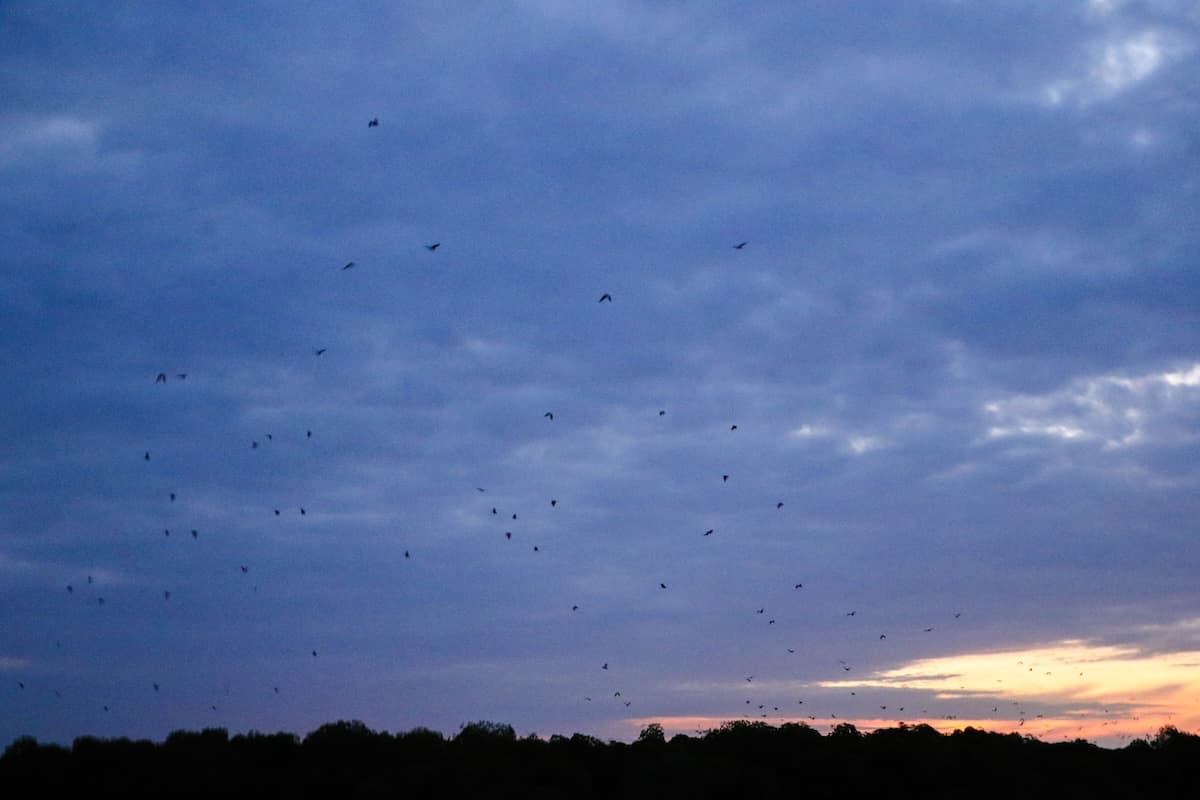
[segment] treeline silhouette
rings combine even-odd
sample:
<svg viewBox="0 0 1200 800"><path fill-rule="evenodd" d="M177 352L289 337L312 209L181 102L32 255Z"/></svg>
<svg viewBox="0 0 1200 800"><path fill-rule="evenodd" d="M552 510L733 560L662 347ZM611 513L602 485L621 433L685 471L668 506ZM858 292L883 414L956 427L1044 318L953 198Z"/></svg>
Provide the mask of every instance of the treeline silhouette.
<svg viewBox="0 0 1200 800"><path fill-rule="evenodd" d="M1136 739L1122 749L1104 749L1084 740L1050 743L1014 733L1002 734L970 728L945 735L924 724L864 732L844 723L825 735L806 725L732 721L702 735L666 738L660 725L648 725L631 745L584 735L519 738L511 726L492 722L468 723L453 738L424 728L394 734L374 731L359 721L340 721L321 726L304 737L282 732L229 735L225 728L173 732L163 741L79 737L70 748L22 736L0 755L0 797L111 796L200 797L315 795L334 797L443 797L520 796L530 798L571 797L761 797L778 793L798 797L851 797L886 793L899 796L1140 797L1194 789L1200 758L1200 737L1165 726L1152 739Z"/></svg>

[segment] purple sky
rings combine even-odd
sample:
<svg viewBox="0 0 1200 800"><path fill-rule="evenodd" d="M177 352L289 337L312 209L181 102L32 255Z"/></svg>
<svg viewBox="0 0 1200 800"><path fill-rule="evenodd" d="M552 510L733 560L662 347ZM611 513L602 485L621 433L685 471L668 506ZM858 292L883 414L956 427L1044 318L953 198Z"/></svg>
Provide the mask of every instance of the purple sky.
<svg viewBox="0 0 1200 800"><path fill-rule="evenodd" d="M492 719L529 731L628 738L650 719L683 731L737 719L975 724L1118 744L1165 722L1200 727L1200 530L1200 12L1189 2L959 3L723 3L259 4L17 3L0 4L0 735L68 742L80 734L162 737L179 727L306 731L340 717L395 731Z"/></svg>

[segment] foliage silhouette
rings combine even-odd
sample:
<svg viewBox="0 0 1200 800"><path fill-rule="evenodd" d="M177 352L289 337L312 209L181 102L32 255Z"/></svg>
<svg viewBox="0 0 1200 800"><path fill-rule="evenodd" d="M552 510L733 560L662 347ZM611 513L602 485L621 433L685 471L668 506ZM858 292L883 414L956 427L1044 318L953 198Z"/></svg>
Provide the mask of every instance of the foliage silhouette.
<svg viewBox="0 0 1200 800"><path fill-rule="evenodd" d="M844 722L826 736L804 724L731 721L697 736L678 734L668 740L661 724L649 723L631 745L584 735L518 738L511 725L482 721L465 724L452 739L424 727L397 734L373 731L359 720L326 723L301 739L293 734L251 732L230 737L225 728L173 732L162 742L80 737L68 748L21 736L0 755L0 795L6 799L71 794L177 797L320 795L341 797L434 796L615 797L721 797L784 793L816 797L860 796L877 793L953 798L1006 786L1026 797L1099 796L1144 796L1151 786L1159 795L1187 789L1200 757L1200 736L1164 726L1151 740L1136 740L1123 749L1107 750L1082 740L1048 744L1030 736L996 733L970 728L943 735L928 725L906 725L865 733Z"/></svg>

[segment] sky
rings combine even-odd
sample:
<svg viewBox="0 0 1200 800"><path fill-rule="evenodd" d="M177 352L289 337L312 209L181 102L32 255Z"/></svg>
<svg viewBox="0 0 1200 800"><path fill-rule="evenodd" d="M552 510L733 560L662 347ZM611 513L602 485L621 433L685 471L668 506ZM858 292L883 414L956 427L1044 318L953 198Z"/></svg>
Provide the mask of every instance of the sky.
<svg viewBox="0 0 1200 800"><path fill-rule="evenodd" d="M391 732L494 720L537 735L584 733L628 741L650 721L689 734L738 718L814 725L977 727L1119 746L1168 724L1200 730L1200 228L1200 10L1191 2L926 2L602 3L48 3L7 0L0 5L0 744L24 735L65 743L80 735L162 738L178 728L305 732L343 718Z"/></svg>

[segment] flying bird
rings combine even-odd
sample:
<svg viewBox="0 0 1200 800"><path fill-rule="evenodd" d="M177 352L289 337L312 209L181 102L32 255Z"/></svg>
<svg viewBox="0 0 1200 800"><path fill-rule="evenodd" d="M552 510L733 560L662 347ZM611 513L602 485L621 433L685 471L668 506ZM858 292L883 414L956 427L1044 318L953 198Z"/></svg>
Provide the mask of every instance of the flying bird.
<svg viewBox="0 0 1200 800"><path fill-rule="evenodd" d="M248 567L244 565L240 565L240 570L243 574L247 574L248 572Z"/></svg>
<svg viewBox="0 0 1200 800"><path fill-rule="evenodd" d="M556 499L551 499L550 504L552 507L556 507L557 503Z"/></svg>
<svg viewBox="0 0 1200 800"><path fill-rule="evenodd" d="M177 373L177 378L181 380L186 380L187 376L187 373Z"/></svg>
<svg viewBox="0 0 1200 800"><path fill-rule="evenodd" d="M313 350L314 355L320 356L326 352L327 348L317 348Z"/></svg>
<svg viewBox="0 0 1200 800"><path fill-rule="evenodd" d="M306 434L306 438L311 439L312 435L312 431L307 429Z"/></svg>
<svg viewBox="0 0 1200 800"><path fill-rule="evenodd" d="M606 301L612 303L612 297L610 293L605 293L601 295L601 296L598 302L602 303Z"/></svg>
<svg viewBox="0 0 1200 800"><path fill-rule="evenodd" d="M740 250L744 248L748 243L747 241L743 241L736 244L731 248Z"/></svg>
<svg viewBox="0 0 1200 800"><path fill-rule="evenodd" d="M660 583L660 588L662 589L666 589L667 587L668 586L664 583Z"/></svg>
<svg viewBox="0 0 1200 800"><path fill-rule="evenodd" d="M156 375L155 383L161 383L165 384L167 380L167 376L166 373L161 373L161 372Z"/></svg>
<svg viewBox="0 0 1200 800"><path fill-rule="evenodd" d="M738 428L737 424L732 424L734 425L731 425L730 431L734 431L738 429Z"/></svg>
<svg viewBox="0 0 1200 800"><path fill-rule="evenodd" d="M404 553L404 557L407 559L411 558L410 553L407 549Z"/></svg>
<svg viewBox="0 0 1200 800"><path fill-rule="evenodd" d="M781 500L780 502L777 502L776 507L778 509L782 508L784 504Z"/></svg>
<svg viewBox="0 0 1200 800"><path fill-rule="evenodd" d="M664 411L666 410L659 410L658 412L658 416L664 416L666 412Z"/></svg>
<svg viewBox="0 0 1200 800"><path fill-rule="evenodd" d="M709 536L713 534L714 533L714 529L709 529L702 535L705 536Z"/></svg>
<svg viewBox="0 0 1200 800"><path fill-rule="evenodd" d="M368 127L379 127L379 118L373 118L368 121Z"/></svg>
<svg viewBox="0 0 1200 800"><path fill-rule="evenodd" d="M437 250L440 246L441 242L433 242L435 243L425 245L426 249L432 252Z"/></svg>
<svg viewBox="0 0 1200 800"><path fill-rule="evenodd" d="M173 502L176 500L176 494L172 491L169 495L170 501Z"/></svg>
<svg viewBox="0 0 1200 800"><path fill-rule="evenodd" d="M548 419L552 421L554 418L554 416L552 412L546 411L543 416Z"/></svg>
<svg viewBox="0 0 1200 800"><path fill-rule="evenodd" d="M149 461L150 459L150 454L147 450L144 454L144 460Z"/></svg>
<svg viewBox="0 0 1200 800"><path fill-rule="evenodd" d="M192 528L191 533L193 539L198 539L198 530Z"/></svg>
<svg viewBox="0 0 1200 800"><path fill-rule="evenodd" d="M511 540L512 536L512 532L510 531L506 531L505 533L506 539Z"/></svg>
<svg viewBox="0 0 1200 800"><path fill-rule="evenodd" d="M342 271L348 270L356 266L356 262L350 261L345 264L342 268Z"/></svg>

